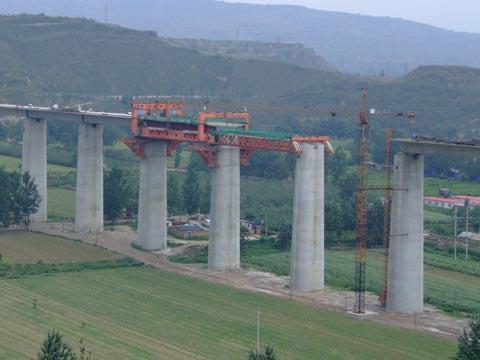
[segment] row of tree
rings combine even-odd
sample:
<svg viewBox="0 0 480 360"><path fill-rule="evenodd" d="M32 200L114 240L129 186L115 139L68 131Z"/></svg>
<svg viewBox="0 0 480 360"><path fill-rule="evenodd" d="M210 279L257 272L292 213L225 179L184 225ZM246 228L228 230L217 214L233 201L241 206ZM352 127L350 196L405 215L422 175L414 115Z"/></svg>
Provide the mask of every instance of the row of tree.
<svg viewBox="0 0 480 360"><path fill-rule="evenodd" d="M195 155L188 167L184 180L181 184L178 179L180 174L174 173L168 173L167 192L167 202L169 215L204 213L210 212L210 194L211 186L208 174L201 160ZM104 214L107 219L114 220L122 216L124 211L135 214L138 208L138 184L136 180L132 180L130 176L130 172L121 168L115 167L107 170L104 175Z"/></svg>
<svg viewBox="0 0 480 360"><path fill-rule="evenodd" d="M7 172L4 168L0 168L0 200L0 227L7 227L13 225L20 225L26 227L30 224L31 215L37 212L40 204L41 200L38 190L33 178L27 173L11 172Z"/></svg>

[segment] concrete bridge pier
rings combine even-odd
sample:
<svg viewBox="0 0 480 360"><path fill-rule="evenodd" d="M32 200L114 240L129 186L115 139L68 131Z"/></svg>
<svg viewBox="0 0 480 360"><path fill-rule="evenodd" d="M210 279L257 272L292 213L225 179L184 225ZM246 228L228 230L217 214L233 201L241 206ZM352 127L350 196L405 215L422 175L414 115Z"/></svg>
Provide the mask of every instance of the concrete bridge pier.
<svg viewBox="0 0 480 360"><path fill-rule="evenodd" d="M152 250L157 250L167 248L167 165L166 142L155 141L145 144L145 157L140 160L139 200L138 219L138 237L137 244L145 249Z"/></svg>
<svg viewBox="0 0 480 360"><path fill-rule="evenodd" d="M240 268L240 152L239 148L224 146L219 146L217 154L217 164L212 170L211 210L210 211L211 218L209 238L208 263L209 269L220 270L236 270Z"/></svg>
<svg viewBox="0 0 480 360"><path fill-rule="evenodd" d="M76 231L84 233L95 233L103 231L103 126L98 124L88 124L84 123L79 125L78 151L76 189L76 198L75 225Z"/></svg>
<svg viewBox="0 0 480 360"><path fill-rule="evenodd" d="M423 312L423 292L424 286L423 277L424 273L423 264L423 192L424 170L424 159L422 154L399 153L394 156L394 189L393 193L389 253L387 300L387 312L404 313Z"/></svg>
<svg viewBox="0 0 480 360"><path fill-rule="evenodd" d="M320 290L324 288L324 147L322 143L314 144L302 144L303 151L299 156L296 162L292 232L292 243L290 275L290 288L294 290L304 292Z"/></svg>
<svg viewBox="0 0 480 360"><path fill-rule="evenodd" d="M33 177L37 186L38 192L42 200L41 201L38 211L31 216L31 221L36 223L47 221L47 133L46 120L40 119L34 119L26 118L24 121L24 127L22 153L22 160L21 169L22 173L27 172Z"/></svg>

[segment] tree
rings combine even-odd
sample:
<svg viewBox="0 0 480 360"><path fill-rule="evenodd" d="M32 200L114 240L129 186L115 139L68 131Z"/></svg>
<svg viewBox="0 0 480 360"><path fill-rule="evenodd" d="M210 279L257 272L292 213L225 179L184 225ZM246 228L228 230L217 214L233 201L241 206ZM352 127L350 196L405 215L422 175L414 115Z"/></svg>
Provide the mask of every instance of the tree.
<svg viewBox="0 0 480 360"><path fill-rule="evenodd" d="M0 186L0 204L2 204L0 207L0 227L7 227L12 224L13 220L12 212L13 210L12 185L13 183L11 175L2 168L0 168L0 182L3 186Z"/></svg>
<svg viewBox="0 0 480 360"><path fill-rule="evenodd" d="M469 324L468 328L464 329L463 335L459 337L458 342L458 351L454 359L461 360L480 360L480 313L473 316Z"/></svg>
<svg viewBox="0 0 480 360"><path fill-rule="evenodd" d="M267 346L264 353L260 353L252 351L249 352L248 360L276 360L277 358L274 351L273 347Z"/></svg>
<svg viewBox="0 0 480 360"><path fill-rule="evenodd" d="M12 209L14 224L21 224L25 226L29 225L31 221L30 216L36 213L40 205L41 199L36 185L33 178L29 175L28 171L20 175L17 172L12 175L16 184L12 192L13 209Z"/></svg>
<svg viewBox="0 0 480 360"><path fill-rule="evenodd" d="M70 345L64 341L63 336L57 330L53 329L49 331L47 338L44 341L39 354L38 355L38 360L76 360L77 358L76 354Z"/></svg>
<svg viewBox="0 0 480 360"><path fill-rule="evenodd" d="M183 185L182 191L183 197L183 203L186 211L190 214L196 213L199 209L200 195L200 190L198 176L198 172L193 165L189 167L187 171L187 176Z"/></svg>
<svg viewBox="0 0 480 360"><path fill-rule="evenodd" d="M168 211L170 215L175 215L179 213L182 209L182 196L177 179L176 174L171 174L168 176L167 191L167 203Z"/></svg>
<svg viewBox="0 0 480 360"><path fill-rule="evenodd" d="M130 189L126 176L125 171L118 167L114 167L106 171L104 177L104 213L105 217L111 220L114 220L121 216L124 209L128 206Z"/></svg>
<svg viewBox="0 0 480 360"><path fill-rule="evenodd" d="M205 178L201 186L200 193L199 207L201 212L204 213L209 213L210 211L211 195L211 185L209 180Z"/></svg>
<svg viewBox="0 0 480 360"><path fill-rule="evenodd" d="M275 242L275 246L279 249L286 250L291 246L292 236L292 228L291 224L281 224L278 229L278 236Z"/></svg>

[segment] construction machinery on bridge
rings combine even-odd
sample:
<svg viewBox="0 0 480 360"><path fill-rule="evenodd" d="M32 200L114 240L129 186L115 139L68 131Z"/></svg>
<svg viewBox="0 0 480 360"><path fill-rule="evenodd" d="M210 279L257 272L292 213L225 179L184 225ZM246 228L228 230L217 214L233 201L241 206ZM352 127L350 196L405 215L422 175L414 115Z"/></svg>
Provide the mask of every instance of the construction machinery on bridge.
<svg viewBox="0 0 480 360"><path fill-rule="evenodd" d="M180 102L158 102L132 103L132 122L131 127L132 137L123 141L139 156L144 156L144 143L151 141L165 141L167 145L167 154L170 155L181 142L192 143L192 149L201 155L208 165L214 165L216 160L215 149L219 145L236 147L240 148L241 164L248 164L251 156L255 150L266 150L295 153L302 153L300 143L323 143L327 152L334 152L327 136L302 136L279 132L254 130L250 129L250 116L247 111L239 112L209 112L205 111L199 112L197 117L185 117L185 105Z"/></svg>

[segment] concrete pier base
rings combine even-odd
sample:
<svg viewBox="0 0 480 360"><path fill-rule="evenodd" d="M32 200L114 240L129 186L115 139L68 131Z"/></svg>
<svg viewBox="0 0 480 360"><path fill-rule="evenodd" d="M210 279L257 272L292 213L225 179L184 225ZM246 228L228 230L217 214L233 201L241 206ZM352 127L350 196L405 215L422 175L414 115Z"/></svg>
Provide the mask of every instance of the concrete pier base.
<svg viewBox="0 0 480 360"><path fill-rule="evenodd" d="M145 249L152 250L157 250L167 248L167 166L166 143L157 141L145 144L145 157L140 160L139 200L138 219L138 237L137 244Z"/></svg>
<svg viewBox="0 0 480 360"><path fill-rule="evenodd" d="M24 127L22 153L22 162L21 169L22 173L27 172L33 177L36 184L38 192L42 200L37 212L31 216L31 221L35 223L47 221L47 133L46 120L38 119L27 119L24 119Z"/></svg>
<svg viewBox="0 0 480 360"><path fill-rule="evenodd" d="M302 144L303 151L296 161L294 197L294 205L292 229L292 243L290 277L290 285L291 289L304 292L324 289L324 146L320 144Z"/></svg>
<svg viewBox="0 0 480 360"><path fill-rule="evenodd" d="M387 311L399 313L423 312L423 277L424 273L423 264L423 197L424 163L423 155L399 153L395 155L394 168L394 187L392 203L388 274L387 303Z"/></svg>
<svg viewBox="0 0 480 360"><path fill-rule="evenodd" d="M81 124L79 129L77 169L76 190L76 200L75 227L76 231L84 233L94 233L103 231L103 125Z"/></svg>
<svg viewBox="0 0 480 360"><path fill-rule="evenodd" d="M212 170L211 212L210 210L211 220L209 238L208 265L209 269L222 270L236 270L240 268L240 154L238 148L223 146L219 146L217 156L218 164Z"/></svg>

